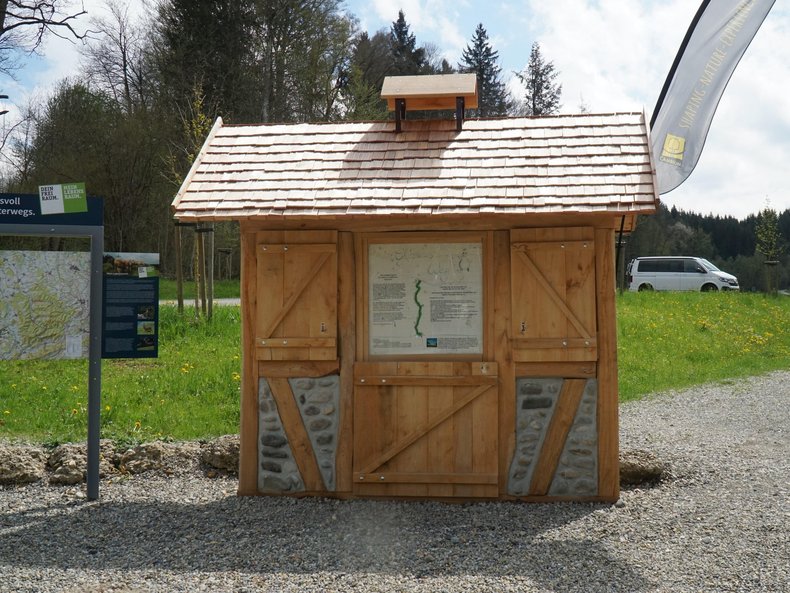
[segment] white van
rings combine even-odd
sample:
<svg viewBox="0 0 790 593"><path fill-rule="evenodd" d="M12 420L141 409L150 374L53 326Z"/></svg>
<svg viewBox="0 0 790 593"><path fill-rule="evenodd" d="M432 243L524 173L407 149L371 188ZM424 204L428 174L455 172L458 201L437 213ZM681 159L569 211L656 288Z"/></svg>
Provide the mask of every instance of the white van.
<svg viewBox="0 0 790 593"><path fill-rule="evenodd" d="M626 272L626 279L629 284L629 291L659 290L695 291L739 290L738 281L736 277L720 270L708 260L702 258L686 256L656 256L654 257L640 257L633 260L629 263Z"/></svg>

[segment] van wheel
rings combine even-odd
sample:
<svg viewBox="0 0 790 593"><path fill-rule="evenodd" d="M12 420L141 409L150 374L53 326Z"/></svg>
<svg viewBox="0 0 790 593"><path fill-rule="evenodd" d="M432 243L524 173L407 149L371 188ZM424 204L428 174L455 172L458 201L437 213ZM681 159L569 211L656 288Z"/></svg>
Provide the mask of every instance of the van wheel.
<svg viewBox="0 0 790 593"><path fill-rule="evenodd" d="M707 283L702 286L701 289L702 292L714 292L718 290L717 286L713 284Z"/></svg>
<svg viewBox="0 0 790 593"><path fill-rule="evenodd" d="M644 283L639 286L638 290L639 292L646 291L653 291L654 289L652 285L648 283Z"/></svg>

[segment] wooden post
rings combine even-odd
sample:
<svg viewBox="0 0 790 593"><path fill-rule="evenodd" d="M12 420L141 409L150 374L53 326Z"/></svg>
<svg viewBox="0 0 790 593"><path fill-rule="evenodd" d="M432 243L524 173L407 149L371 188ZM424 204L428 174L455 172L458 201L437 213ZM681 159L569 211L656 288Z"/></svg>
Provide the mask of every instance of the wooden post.
<svg viewBox="0 0 790 593"><path fill-rule="evenodd" d="M338 310L340 373L340 414L336 460L336 487L338 492L352 492L353 421L354 369L356 350L356 324L355 291L356 279L354 239L350 232L341 232L338 236L338 289Z"/></svg>
<svg viewBox="0 0 790 593"><path fill-rule="evenodd" d="M242 378L240 408L240 436L239 479L238 494L243 495L252 495L258 492L257 484L258 452L257 446L258 432L258 378L257 363L255 359L255 322L257 278L255 244L255 232L242 225L241 232L241 294L242 368Z"/></svg>
<svg viewBox="0 0 790 593"><path fill-rule="evenodd" d="M516 376L511 343L511 304L510 233L506 231L497 231L494 235L494 291L490 296L494 301L492 321L495 333L494 350L494 359L498 365L499 371L498 388L499 394L498 417L499 443L498 478L500 495L507 495L509 466L515 450L516 408Z"/></svg>
<svg viewBox="0 0 790 593"><path fill-rule="evenodd" d="M180 224L176 222L175 231L176 270L177 294L177 309L179 314L183 314L184 303L183 302L183 273L182 250L182 228Z"/></svg>
<svg viewBox="0 0 790 593"><path fill-rule="evenodd" d="M212 222L207 229L209 241L208 240L209 245L206 256L208 260L207 283L207 301L208 319L211 320L213 316L214 283L214 225Z"/></svg>
<svg viewBox="0 0 790 593"><path fill-rule="evenodd" d="M201 267L199 263L200 261L200 253L199 236L196 232L192 234L194 238L193 255L193 274L195 286L195 294L194 298L195 310L195 316L196 318L200 316L200 277Z"/></svg>
<svg viewBox="0 0 790 593"><path fill-rule="evenodd" d="M601 498L613 502L619 498L619 448L617 344L615 284L614 228L596 228L595 234L596 256L596 277L598 340L598 458L599 476L598 493Z"/></svg>
<svg viewBox="0 0 790 593"><path fill-rule="evenodd" d="M197 253L197 266L199 270L198 274L199 280L197 287L199 291L201 305L201 310L204 316L207 314L206 274L205 238L204 229L202 228L197 228L196 231Z"/></svg>

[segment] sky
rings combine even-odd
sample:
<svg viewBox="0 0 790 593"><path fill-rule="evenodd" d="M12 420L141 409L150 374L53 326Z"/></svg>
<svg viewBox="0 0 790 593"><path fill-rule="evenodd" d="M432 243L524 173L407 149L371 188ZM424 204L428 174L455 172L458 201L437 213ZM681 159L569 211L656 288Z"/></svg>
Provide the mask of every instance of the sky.
<svg viewBox="0 0 790 593"><path fill-rule="evenodd" d="M498 52L504 79L515 94L521 90L511 72L525 69L532 43L539 42L544 58L553 62L563 88L561 113L577 113L582 105L591 113L644 111L648 121L675 55L698 6L697 0L507 0L495 3L489 0L347 0L346 8L357 17L360 29L371 33L390 26L401 8L419 44L432 43L451 64L456 64L479 22L486 28L492 47ZM790 34L790 1L778 0L736 70L722 98L697 167L685 183L660 198L665 204L689 211L740 218L757 213L767 205L780 211L790 208ZM44 97L59 79L80 73L77 44L51 38L43 49L43 57L29 60L15 82L0 78L0 92L13 97L3 107L12 110L33 93ZM101 13L104 0L85 0L85 6L91 15ZM130 0L129 9L132 16L145 13L144 0Z"/></svg>

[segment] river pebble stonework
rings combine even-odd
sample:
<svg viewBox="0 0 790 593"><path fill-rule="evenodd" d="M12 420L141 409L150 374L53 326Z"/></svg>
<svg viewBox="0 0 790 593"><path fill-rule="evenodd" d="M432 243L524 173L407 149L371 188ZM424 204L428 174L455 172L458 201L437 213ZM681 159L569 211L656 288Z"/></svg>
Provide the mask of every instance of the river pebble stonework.
<svg viewBox="0 0 790 593"><path fill-rule="evenodd" d="M515 496L524 496L528 495L533 474L563 384L563 378L517 378L517 404L516 447L508 477L508 493ZM569 495L594 495L597 491L597 447L596 424L597 380L588 380L556 472L549 490L550 495L564 496Z"/></svg>
<svg viewBox="0 0 790 593"><path fill-rule="evenodd" d="M304 483L295 461L274 399L269 384L265 379L261 378L259 382L258 399L259 410L258 489L261 492L279 493L304 491Z"/></svg>
<svg viewBox="0 0 790 593"><path fill-rule="evenodd" d="M334 375L318 378L311 378L289 379L290 384L315 455L326 491L336 491L335 468L336 452L339 424L339 376Z"/></svg>

